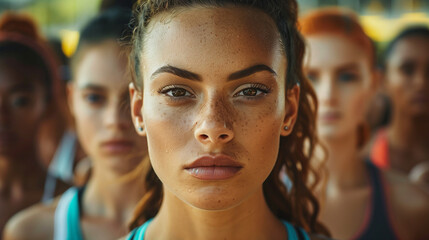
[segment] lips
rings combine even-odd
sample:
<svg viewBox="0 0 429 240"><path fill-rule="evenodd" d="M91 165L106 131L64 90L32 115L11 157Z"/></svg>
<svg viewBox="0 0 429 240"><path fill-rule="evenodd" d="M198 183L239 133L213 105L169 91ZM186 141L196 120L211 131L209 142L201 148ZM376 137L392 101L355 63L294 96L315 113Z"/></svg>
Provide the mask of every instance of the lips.
<svg viewBox="0 0 429 240"><path fill-rule="evenodd" d="M234 160L230 157L226 155L217 155L213 156L209 155L210 156L204 156L197 159L190 164L185 166L184 169L192 176L202 180L224 180L230 178L234 176L243 168L242 164L241 164Z"/></svg>
<svg viewBox="0 0 429 240"><path fill-rule="evenodd" d="M133 141L128 140L124 139L113 139L111 140L110 140L102 142L101 147L103 150L104 151L109 154L126 154L130 153L130 152L134 146L134 145Z"/></svg>
<svg viewBox="0 0 429 240"><path fill-rule="evenodd" d="M339 120L341 118L341 114L338 112L324 112L319 114L319 121L326 123L330 123Z"/></svg>

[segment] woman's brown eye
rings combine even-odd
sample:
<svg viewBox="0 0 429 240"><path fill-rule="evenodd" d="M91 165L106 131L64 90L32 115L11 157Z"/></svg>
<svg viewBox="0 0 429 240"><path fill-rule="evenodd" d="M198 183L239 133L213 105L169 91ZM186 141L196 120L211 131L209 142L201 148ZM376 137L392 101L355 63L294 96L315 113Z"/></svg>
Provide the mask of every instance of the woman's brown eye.
<svg viewBox="0 0 429 240"><path fill-rule="evenodd" d="M178 88L174 89L171 90L171 95L174 97L181 97L186 95L186 90Z"/></svg>
<svg viewBox="0 0 429 240"><path fill-rule="evenodd" d="M194 97L194 95L189 91L185 89L180 87L169 86L159 91L159 92L170 97L175 98L190 97Z"/></svg>
<svg viewBox="0 0 429 240"><path fill-rule="evenodd" d="M257 89L253 88L248 88L243 90L243 95L248 96L256 96L257 94Z"/></svg>

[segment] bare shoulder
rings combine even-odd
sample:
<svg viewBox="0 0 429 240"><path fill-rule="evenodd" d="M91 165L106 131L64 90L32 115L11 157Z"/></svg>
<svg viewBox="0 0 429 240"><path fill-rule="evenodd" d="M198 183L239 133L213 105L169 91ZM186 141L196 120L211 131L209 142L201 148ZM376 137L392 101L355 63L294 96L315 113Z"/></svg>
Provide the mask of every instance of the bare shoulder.
<svg viewBox="0 0 429 240"><path fill-rule="evenodd" d="M427 227L429 220L429 194L417 185L410 182L407 176L391 171L385 171L384 174L390 189L389 197L391 205L391 210L395 220L399 233L403 232L410 239L429 239L429 230ZM416 235L415 237L411 237L410 235Z"/></svg>
<svg viewBox="0 0 429 240"><path fill-rule="evenodd" d="M36 240L41 239L53 239L53 230L55 211L58 202L58 198L51 203L47 204L39 203L20 212L13 216L8 222L5 228L3 238L5 240L23 240L32 239Z"/></svg>

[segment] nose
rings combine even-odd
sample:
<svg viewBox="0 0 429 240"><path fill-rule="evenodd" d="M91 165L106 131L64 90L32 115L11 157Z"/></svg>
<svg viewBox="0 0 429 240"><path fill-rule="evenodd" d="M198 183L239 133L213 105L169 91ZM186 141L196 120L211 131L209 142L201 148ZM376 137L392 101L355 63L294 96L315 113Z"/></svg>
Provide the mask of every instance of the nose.
<svg viewBox="0 0 429 240"><path fill-rule="evenodd" d="M323 76L323 77L320 82L321 82L318 91L317 89L317 94L321 105L331 106L335 106L337 103L337 99L335 93L336 93L336 89L335 82L331 76Z"/></svg>
<svg viewBox="0 0 429 240"><path fill-rule="evenodd" d="M234 133L232 129L232 122L231 118L233 115L233 113L227 109L226 103L220 102L214 102L204 105L199 114L194 133L195 137L200 143L205 144L224 144L230 141L234 138Z"/></svg>
<svg viewBox="0 0 429 240"><path fill-rule="evenodd" d="M123 103L118 101L119 102L113 103L111 104L106 111L106 114L104 119L106 127L111 128L125 129L126 128L131 125L131 117L129 111L126 111L125 107Z"/></svg>

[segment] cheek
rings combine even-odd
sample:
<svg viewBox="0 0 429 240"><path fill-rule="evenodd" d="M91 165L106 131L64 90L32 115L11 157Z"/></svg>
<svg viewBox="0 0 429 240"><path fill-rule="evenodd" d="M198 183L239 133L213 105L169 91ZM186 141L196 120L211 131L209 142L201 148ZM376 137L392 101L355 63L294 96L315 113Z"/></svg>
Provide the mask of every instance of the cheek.
<svg viewBox="0 0 429 240"><path fill-rule="evenodd" d="M256 109L253 111L244 111L238 114L237 124L234 128L236 141L246 149L248 160L250 165L253 166L252 171L257 175L263 175L264 180L271 171L277 158L279 147L280 136L284 118L283 112L278 101L273 104L269 104L263 107Z"/></svg>
<svg viewBox="0 0 429 240"><path fill-rule="evenodd" d="M163 164L157 160L169 159L172 154L179 149L183 150L186 148L186 144L193 138L192 127L192 114L189 114L186 109L174 107L169 107L153 98L146 98L144 102L144 107L143 116L146 132L149 153L152 160L156 160L153 163L154 168L159 164Z"/></svg>
<svg viewBox="0 0 429 240"><path fill-rule="evenodd" d="M391 69L386 76L387 86L387 90L391 96L393 101L402 101L402 100L405 96L405 92L409 89L408 82L409 82L406 76L396 69Z"/></svg>
<svg viewBox="0 0 429 240"><path fill-rule="evenodd" d="M32 136L36 133L38 129L46 109L46 105L42 99L34 101L32 105L26 108L22 109L16 109L12 110L11 115L11 120L15 130L27 136Z"/></svg>
<svg viewBox="0 0 429 240"><path fill-rule="evenodd" d="M367 90L360 86L356 86L356 89L350 89L350 91L347 91L343 93L343 108L346 112L348 116L347 120L351 123L358 124L362 122L365 118L366 110L367 112L369 94Z"/></svg>
<svg viewBox="0 0 429 240"><path fill-rule="evenodd" d="M99 131L103 131L101 122L100 112L90 108L90 107L80 99L75 98L73 106L74 106L74 118L77 134L82 146L87 154L94 155L94 150L93 146L96 145L96 136Z"/></svg>

